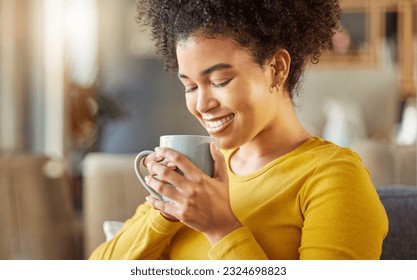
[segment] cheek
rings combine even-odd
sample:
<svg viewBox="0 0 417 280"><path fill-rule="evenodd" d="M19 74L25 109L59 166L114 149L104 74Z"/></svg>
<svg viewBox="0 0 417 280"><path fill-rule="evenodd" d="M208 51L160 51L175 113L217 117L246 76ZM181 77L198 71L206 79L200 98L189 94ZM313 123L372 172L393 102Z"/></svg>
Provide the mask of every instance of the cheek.
<svg viewBox="0 0 417 280"><path fill-rule="evenodd" d="M191 95L186 95L186 106L189 112L196 117L198 117L198 113L196 109L196 105L197 99L195 98Z"/></svg>

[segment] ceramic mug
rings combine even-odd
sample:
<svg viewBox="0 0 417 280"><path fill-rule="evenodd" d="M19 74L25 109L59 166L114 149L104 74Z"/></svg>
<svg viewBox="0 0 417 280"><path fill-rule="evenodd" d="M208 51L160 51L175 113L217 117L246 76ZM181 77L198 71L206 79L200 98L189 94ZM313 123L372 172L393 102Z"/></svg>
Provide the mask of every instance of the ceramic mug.
<svg viewBox="0 0 417 280"><path fill-rule="evenodd" d="M214 143L217 147L219 143L218 139L213 137L200 135L165 135L160 137L160 147L166 147L177 151L189 159L192 163L206 174L212 177L214 173L214 163L210 151L210 143ZM160 200L170 201L168 198L158 193L146 184L142 170L143 162L144 158L155 151L146 150L139 153L136 157L134 162L134 166L136 174L143 187L149 191L151 195ZM178 173L182 174L181 170L177 170Z"/></svg>

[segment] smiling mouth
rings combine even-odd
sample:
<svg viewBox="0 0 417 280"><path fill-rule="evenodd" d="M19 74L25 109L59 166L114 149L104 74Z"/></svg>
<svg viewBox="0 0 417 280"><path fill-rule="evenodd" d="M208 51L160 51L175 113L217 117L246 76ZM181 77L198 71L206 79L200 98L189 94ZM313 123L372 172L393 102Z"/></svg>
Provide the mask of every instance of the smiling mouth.
<svg viewBox="0 0 417 280"><path fill-rule="evenodd" d="M210 133L217 133L224 129L230 122L235 116L233 113L229 115L219 119L213 120L205 120L207 131Z"/></svg>

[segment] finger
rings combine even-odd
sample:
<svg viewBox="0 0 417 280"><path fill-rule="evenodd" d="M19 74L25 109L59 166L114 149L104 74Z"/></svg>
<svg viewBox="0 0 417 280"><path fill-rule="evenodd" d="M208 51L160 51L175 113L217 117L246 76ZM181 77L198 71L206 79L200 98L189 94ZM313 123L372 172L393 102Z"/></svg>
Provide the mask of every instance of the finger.
<svg viewBox="0 0 417 280"><path fill-rule="evenodd" d="M146 164L146 166L148 170L149 175L154 176L157 174L153 171L152 166L156 164L158 162L154 161L148 161Z"/></svg>
<svg viewBox="0 0 417 280"><path fill-rule="evenodd" d="M150 154L144 158L143 163L147 168L150 175L156 175L147 167L151 164L155 162L160 162L164 160L163 156L159 155L156 153L152 153Z"/></svg>
<svg viewBox="0 0 417 280"><path fill-rule="evenodd" d="M167 214L171 216L174 216L170 213L173 213L175 210L173 203L163 201L159 200L152 196L147 196L146 199L151 205L154 209Z"/></svg>
<svg viewBox="0 0 417 280"><path fill-rule="evenodd" d="M160 163L165 165L169 168L173 170L176 170L177 168L177 166L173 163L165 159L162 161L158 163Z"/></svg>
<svg viewBox="0 0 417 280"><path fill-rule="evenodd" d="M148 170L148 174L154 176L158 175L156 174L151 167L152 166L156 163L159 163L166 166L172 170L177 170L177 167L172 163L168 161L164 160L158 162L156 161L149 161L146 163L146 167Z"/></svg>
<svg viewBox="0 0 417 280"><path fill-rule="evenodd" d="M181 196L178 194L178 190L173 186L163 182L149 175L145 177L146 184L149 186L159 194L160 194L172 200L176 200Z"/></svg>
<svg viewBox="0 0 417 280"><path fill-rule="evenodd" d="M149 174L157 176L161 179L166 181L172 179L178 178L182 178L177 169L177 166L173 163L168 161L164 161L160 162L151 161L147 166L148 170L149 170ZM168 181L169 182L173 183L174 182Z"/></svg>
<svg viewBox="0 0 417 280"><path fill-rule="evenodd" d="M172 149L163 147L157 147L155 150L160 154L168 161L169 161L171 165L175 165L179 170L186 175L186 176L191 174L200 173L201 171L186 157L180 153Z"/></svg>
<svg viewBox="0 0 417 280"><path fill-rule="evenodd" d="M162 161L164 159L162 155L155 152L156 153L152 153L145 157L144 162L145 167L149 162L153 161L158 162Z"/></svg>
<svg viewBox="0 0 417 280"><path fill-rule="evenodd" d="M219 179L219 180L223 182L227 182L228 180L227 166L226 163L224 156L220 151L215 145L216 144L212 143L210 145L210 150L214 163L214 173L213 178Z"/></svg>
<svg viewBox="0 0 417 280"><path fill-rule="evenodd" d="M166 160L162 154L157 152L154 152L145 157L143 163L146 167L150 162L158 162L163 163L172 169L176 169L176 167L173 163Z"/></svg>

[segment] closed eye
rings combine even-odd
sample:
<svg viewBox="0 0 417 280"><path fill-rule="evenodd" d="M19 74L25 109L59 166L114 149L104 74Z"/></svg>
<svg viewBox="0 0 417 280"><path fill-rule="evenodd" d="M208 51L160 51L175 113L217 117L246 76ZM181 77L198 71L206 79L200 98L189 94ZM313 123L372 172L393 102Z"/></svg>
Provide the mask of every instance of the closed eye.
<svg viewBox="0 0 417 280"><path fill-rule="evenodd" d="M228 79L222 82L218 83L216 83L212 82L211 85L216 88L224 87L225 86L230 83L233 79L234 78L229 78L231 79Z"/></svg>
<svg viewBox="0 0 417 280"><path fill-rule="evenodd" d="M215 88L220 88L225 86L230 83L233 79L234 78L229 78L231 79L223 80L224 81L217 83L213 82L212 81L211 86ZM185 89L185 93L190 93L195 91L198 87L196 86L194 87L190 87Z"/></svg>
<svg viewBox="0 0 417 280"><path fill-rule="evenodd" d="M190 93L194 91L199 87L195 86L195 87L186 88L188 87L185 88L185 93Z"/></svg>

